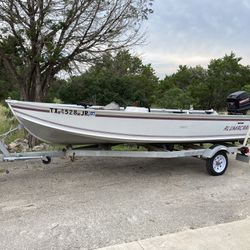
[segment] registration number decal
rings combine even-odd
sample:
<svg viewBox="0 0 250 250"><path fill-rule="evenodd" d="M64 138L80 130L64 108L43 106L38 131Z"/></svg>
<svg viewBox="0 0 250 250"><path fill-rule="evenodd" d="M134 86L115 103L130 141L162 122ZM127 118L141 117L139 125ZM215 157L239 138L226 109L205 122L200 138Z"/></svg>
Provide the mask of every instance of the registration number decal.
<svg viewBox="0 0 250 250"><path fill-rule="evenodd" d="M49 111L50 113L59 114L69 115L80 116L96 116L96 113L94 111L80 110L65 109L55 108L50 108Z"/></svg>

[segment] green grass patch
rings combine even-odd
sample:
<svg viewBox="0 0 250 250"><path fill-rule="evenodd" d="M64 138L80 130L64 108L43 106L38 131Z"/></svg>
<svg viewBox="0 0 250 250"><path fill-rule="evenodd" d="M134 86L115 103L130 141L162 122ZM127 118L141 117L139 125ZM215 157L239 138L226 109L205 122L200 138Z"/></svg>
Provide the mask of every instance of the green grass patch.
<svg viewBox="0 0 250 250"><path fill-rule="evenodd" d="M15 128L18 124L18 122L7 107L0 105L0 135L1 135L7 132L12 128ZM23 129L21 129L11 134L5 139L5 143L7 144L19 138L25 138L25 133Z"/></svg>
<svg viewBox="0 0 250 250"><path fill-rule="evenodd" d="M147 149L145 147L141 146L131 145L122 144L118 145L114 146L113 145L112 150L117 151L147 151Z"/></svg>

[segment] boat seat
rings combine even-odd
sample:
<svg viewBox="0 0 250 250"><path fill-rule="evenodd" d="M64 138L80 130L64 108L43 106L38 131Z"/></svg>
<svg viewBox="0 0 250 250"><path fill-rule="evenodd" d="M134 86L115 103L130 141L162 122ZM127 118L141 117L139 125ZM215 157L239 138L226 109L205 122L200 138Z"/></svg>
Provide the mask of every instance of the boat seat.
<svg viewBox="0 0 250 250"><path fill-rule="evenodd" d="M125 112L138 112L145 113L149 112L149 109L144 107L129 106L127 108L126 106Z"/></svg>
<svg viewBox="0 0 250 250"><path fill-rule="evenodd" d="M112 102L103 107L104 110L120 110L120 108L119 104L116 103L116 102Z"/></svg>

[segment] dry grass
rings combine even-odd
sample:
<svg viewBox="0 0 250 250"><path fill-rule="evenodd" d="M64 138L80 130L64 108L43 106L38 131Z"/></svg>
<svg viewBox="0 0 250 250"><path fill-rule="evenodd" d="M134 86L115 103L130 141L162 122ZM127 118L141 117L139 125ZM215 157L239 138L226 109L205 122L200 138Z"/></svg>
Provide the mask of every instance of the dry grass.
<svg viewBox="0 0 250 250"><path fill-rule="evenodd" d="M0 134L1 134L7 131L10 126L10 121L8 121L7 116L7 112L8 112L7 108L1 105L0 106Z"/></svg>

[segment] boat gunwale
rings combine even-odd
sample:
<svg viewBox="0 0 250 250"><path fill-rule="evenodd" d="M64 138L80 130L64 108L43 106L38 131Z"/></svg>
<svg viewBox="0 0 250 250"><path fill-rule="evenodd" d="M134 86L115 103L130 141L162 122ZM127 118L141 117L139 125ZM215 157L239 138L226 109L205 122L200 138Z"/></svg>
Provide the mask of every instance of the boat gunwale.
<svg viewBox="0 0 250 250"><path fill-rule="evenodd" d="M136 119L142 119L165 120L186 120L209 121L250 121L250 116L246 117L245 115L225 115L215 114L217 115L209 114L191 114L183 113L179 114L177 113L149 112L145 113L139 112L131 112L116 110L105 110L86 108L82 107L82 108L75 106L75 110L95 111L96 113L95 117L119 118ZM21 105L17 105L11 103L7 103L14 109L21 109L42 112L50 113L49 109L49 105L46 107L36 107L30 107L35 105L25 106ZM58 115L55 112L54 114Z"/></svg>

